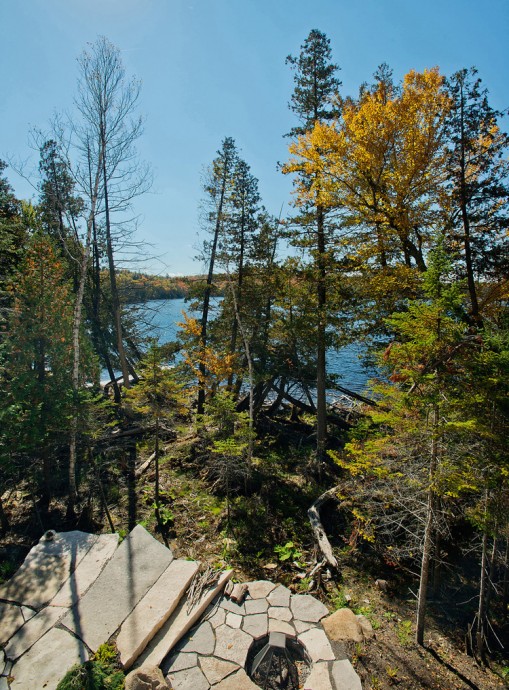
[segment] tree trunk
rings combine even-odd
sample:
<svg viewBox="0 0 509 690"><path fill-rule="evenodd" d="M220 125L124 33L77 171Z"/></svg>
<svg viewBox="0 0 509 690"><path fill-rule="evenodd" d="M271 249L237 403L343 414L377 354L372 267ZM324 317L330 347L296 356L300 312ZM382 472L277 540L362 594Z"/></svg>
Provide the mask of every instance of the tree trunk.
<svg viewBox="0 0 509 690"><path fill-rule="evenodd" d="M327 433L326 404L326 344L325 340L326 320L326 287L325 242L324 215L323 206L317 205L317 236L318 258L317 301L318 314L317 335L317 374L316 385L317 401L316 406L317 434L316 457L320 474L322 462L325 458Z"/></svg>
<svg viewBox="0 0 509 690"><path fill-rule="evenodd" d="M67 511L69 517L73 516L77 497L76 472L76 459L79 406L78 398L80 383L81 340L80 335L82 323L82 313L85 285L87 276L94 221L95 217L101 169L99 160L93 187L91 191L91 206L87 222L87 233L79 267L79 278L73 317L72 333L73 353L72 385L73 395L73 413L70 426L69 464L69 493Z"/></svg>
<svg viewBox="0 0 509 690"><path fill-rule="evenodd" d="M111 231L108 190L108 184L105 149L106 145L104 130L104 125L102 125L101 139L102 155L103 193L104 194L105 214L106 245L111 291L111 296L113 316L120 366L123 378L123 384L126 388L130 387L129 371L123 341L123 333L121 315L121 308L118 289L117 285Z"/></svg>
<svg viewBox="0 0 509 690"><path fill-rule="evenodd" d="M434 405L432 416L432 430L431 453L429 469L429 482L427 502L427 510L421 567L420 580L417 605L416 624L416 643L422 646L424 645L424 633L427 602L427 595L430 567L432 552L435 504L435 494L434 483L438 462L439 443L438 438L439 410L438 405Z"/></svg>
<svg viewBox="0 0 509 690"><path fill-rule="evenodd" d="M224 199L226 189L227 175L227 168L225 168L221 182L221 189L219 203L217 209L217 213L207 279L202 311L200 345L202 352L204 352L207 344L207 329L210 301L214 271L214 266L216 257L219 234L221 228ZM205 388L201 382L198 394L197 414L202 415L204 411L205 395ZM204 361L200 361L199 368L200 376L204 379L206 375L206 369Z"/></svg>

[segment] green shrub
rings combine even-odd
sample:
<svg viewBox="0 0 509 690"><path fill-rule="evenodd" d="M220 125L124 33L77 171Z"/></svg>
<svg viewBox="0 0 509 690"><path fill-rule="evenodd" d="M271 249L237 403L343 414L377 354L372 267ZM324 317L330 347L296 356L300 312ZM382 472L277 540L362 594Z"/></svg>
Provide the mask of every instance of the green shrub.
<svg viewBox="0 0 509 690"><path fill-rule="evenodd" d="M68 671L58 685L56 690L122 690L124 687L124 682L125 678L122 672L105 663L98 661L88 661L81 665L77 664Z"/></svg>

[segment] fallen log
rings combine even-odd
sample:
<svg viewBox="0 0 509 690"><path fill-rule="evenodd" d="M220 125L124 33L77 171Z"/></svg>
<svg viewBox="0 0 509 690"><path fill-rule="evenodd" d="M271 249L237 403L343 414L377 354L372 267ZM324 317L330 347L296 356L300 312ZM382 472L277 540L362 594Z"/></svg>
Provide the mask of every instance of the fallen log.
<svg viewBox="0 0 509 690"><path fill-rule="evenodd" d="M330 500L334 499L336 494L339 489L339 485L330 489L317 498L308 510L308 515L312 529L318 544L318 546L324 557L324 560L321 564L322 568L326 565L334 571L339 571L338 563L333 553L331 545L327 537L320 518L320 508Z"/></svg>
<svg viewBox="0 0 509 690"><path fill-rule="evenodd" d="M316 414L316 409L289 394L288 392L282 393L282 398L304 411L312 414ZM330 413L327 413L327 422L335 425L342 429L346 430L350 430L352 427L352 425L339 417Z"/></svg>

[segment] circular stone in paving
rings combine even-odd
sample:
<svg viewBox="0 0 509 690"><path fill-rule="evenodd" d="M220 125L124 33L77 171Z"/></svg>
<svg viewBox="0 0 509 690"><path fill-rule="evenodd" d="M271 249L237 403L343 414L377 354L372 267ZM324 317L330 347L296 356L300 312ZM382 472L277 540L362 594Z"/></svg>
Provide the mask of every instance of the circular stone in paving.
<svg viewBox="0 0 509 690"><path fill-rule="evenodd" d="M233 629L226 625L221 625L216 630L216 643L214 651L214 655L226 660L231 661L242 667L244 666L248 651L253 641L252 636L243 631L238 629Z"/></svg>

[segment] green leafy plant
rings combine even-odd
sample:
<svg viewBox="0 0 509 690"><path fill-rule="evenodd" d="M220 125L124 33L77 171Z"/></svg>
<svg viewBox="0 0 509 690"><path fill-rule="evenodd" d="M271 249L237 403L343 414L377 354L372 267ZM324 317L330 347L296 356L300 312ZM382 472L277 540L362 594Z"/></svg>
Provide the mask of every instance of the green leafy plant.
<svg viewBox="0 0 509 690"><path fill-rule="evenodd" d="M291 540L282 545L278 545L274 547L274 552L277 554L278 558L281 562L298 560L301 558L302 554Z"/></svg>
<svg viewBox="0 0 509 690"><path fill-rule="evenodd" d="M396 632L399 641L402 646L407 646L411 644L412 640L412 621L408 620L403 620L398 622Z"/></svg>

